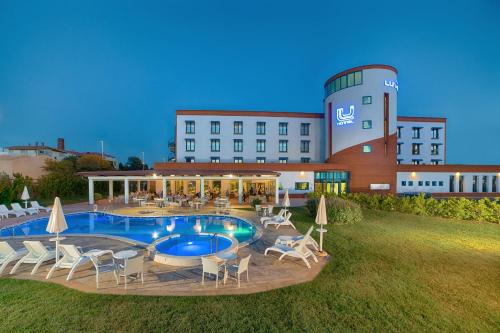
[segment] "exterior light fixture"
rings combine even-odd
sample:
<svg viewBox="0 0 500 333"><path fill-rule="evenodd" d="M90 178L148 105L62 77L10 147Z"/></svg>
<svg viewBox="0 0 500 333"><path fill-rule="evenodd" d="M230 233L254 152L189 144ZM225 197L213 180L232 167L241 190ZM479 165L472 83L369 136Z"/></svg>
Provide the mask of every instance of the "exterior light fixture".
<svg viewBox="0 0 500 333"><path fill-rule="evenodd" d="M456 174L456 177L458 177L460 176L460 172L456 172L455 176Z"/></svg>
<svg viewBox="0 0 500 333"><path fill-rule="evenodd" d="M413 180L414 179L416 178L416 172L411 172L411 176Z"/></svg>
<svg viewBox="0 0 500 333"><path fill-rule="evenodd" d="M300 174L300 176L304 176L305 172L304 174L304 171L301 171Z"/></svg>
<svg viewBox="0 0 500 333"><path fill-rule="evenodd" d="M173 177L176 175L172 174L169 176Z"/></svg>

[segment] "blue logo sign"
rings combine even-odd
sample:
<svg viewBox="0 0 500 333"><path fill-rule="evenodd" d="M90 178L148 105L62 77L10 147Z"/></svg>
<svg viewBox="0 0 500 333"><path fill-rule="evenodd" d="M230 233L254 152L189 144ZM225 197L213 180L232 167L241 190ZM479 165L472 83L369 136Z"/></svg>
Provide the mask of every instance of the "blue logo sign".
<svg viewBox="0 0 500 333"><path fill-rule="evenodd" d="M396 81L388 80L384 80L384 85L388 87L392 87L396 89L397 93L398 91L398 82Z"/></svg>
<svg viewBox="0 0 500 333"><path fill-rule="evenodd" d="M337 108L336 112L337 126L342 126L355 123L354 122L354 105L351 105L348 112L344 111L344 107L338 108Z"/></svg>

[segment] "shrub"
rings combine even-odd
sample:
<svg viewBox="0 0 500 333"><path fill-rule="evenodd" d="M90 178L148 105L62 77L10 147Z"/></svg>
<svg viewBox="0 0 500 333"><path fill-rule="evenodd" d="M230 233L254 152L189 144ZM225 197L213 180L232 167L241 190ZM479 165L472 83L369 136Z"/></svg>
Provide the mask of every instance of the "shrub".
<svg viewBox="0 0 500 333"><path fill-rule="evenodd" d="M262 200L259 198L254 198L251 202L251 206L254 207L257 205L258 205L262 204Z"/></svg>
<svg viewBox="0 0 500 333"><path fill-rule="evenodd" d="M327 213L327 218L329 223L338 224L344 224L357 223L362 220L362 212L360 206L356 203L343 199L334 194L325 194L325 201ZM320 195L316 193L308 195L306 207L311 216L316 216Z"/></svg>
<svg viewBox="0 0 500 333"><path fill-rule="evenodd" d="M103 197L103 195L99 193L94 193L94 200L97 201L101 200Z"/></svg>

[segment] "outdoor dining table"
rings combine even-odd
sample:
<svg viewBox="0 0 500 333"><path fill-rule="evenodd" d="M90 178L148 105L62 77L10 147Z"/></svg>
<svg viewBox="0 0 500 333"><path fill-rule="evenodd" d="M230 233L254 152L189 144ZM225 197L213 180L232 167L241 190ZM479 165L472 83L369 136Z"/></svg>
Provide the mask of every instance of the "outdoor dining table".
<svg viewBox="0 0 500 333"><path fill-rule="evenodd" d="M203 204L202 202L198 201L194 201L193 203L195 207L195 210L199 210Z"/></svg>
<svg viewBox="0 0 500 333"><path fill-rule="evenodd" d="M226 282L228 278L228 272L227 268L228 262L235 261L237 260L238 256L236 252L223 252L218 254L217 253L216 258L221 261L222 261L222 265L224 265L224 271L223 284L226 284Z"/></svg>

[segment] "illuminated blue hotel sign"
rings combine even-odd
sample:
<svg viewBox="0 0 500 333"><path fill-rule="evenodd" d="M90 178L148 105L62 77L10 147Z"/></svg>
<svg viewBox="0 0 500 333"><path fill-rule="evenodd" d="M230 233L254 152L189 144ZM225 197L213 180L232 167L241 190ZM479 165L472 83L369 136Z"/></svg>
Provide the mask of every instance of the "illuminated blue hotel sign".
<svg viewBox="0 0 500 333"><path fill-rule="evenodd" d="M336 121L337 119L336 125L338 126L342 126L352 124L354 123L354 113L355 113L354 109L354 105L350 105L349 110L350 111L345 111L343 107L339 108L336 109Z"/></svg>
<svg viewBox="0 0 500 333"><path fill-rule="evenodd" d="M393 87L398 93L398 82L396 81L388 80L384 80L384 85L388 87Z"/></svg>

